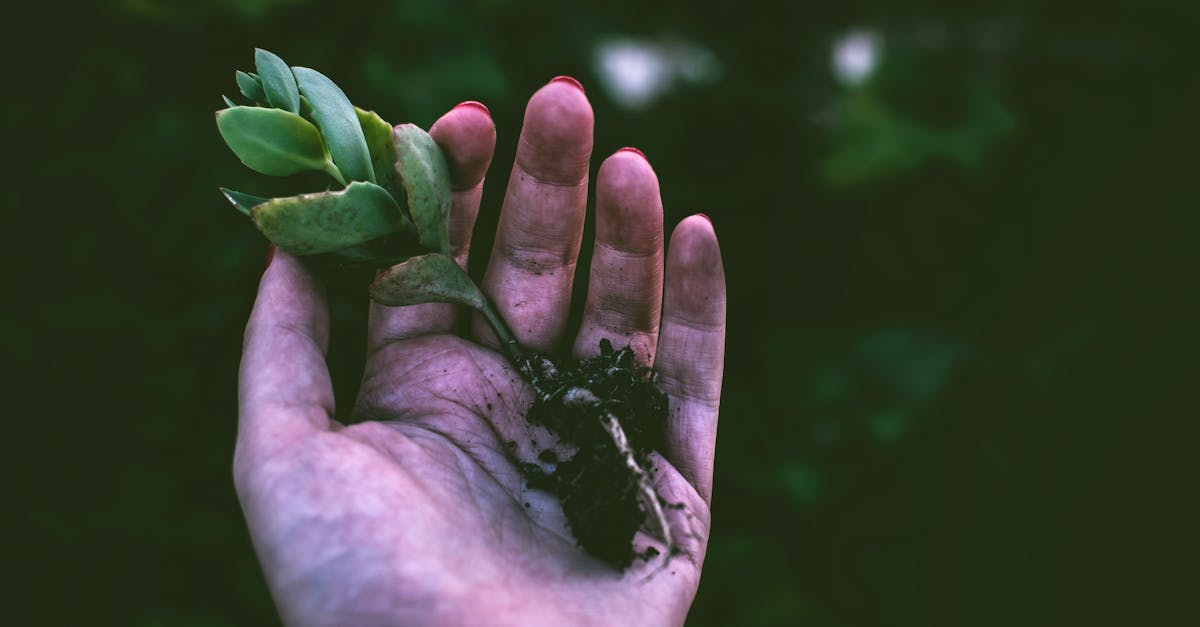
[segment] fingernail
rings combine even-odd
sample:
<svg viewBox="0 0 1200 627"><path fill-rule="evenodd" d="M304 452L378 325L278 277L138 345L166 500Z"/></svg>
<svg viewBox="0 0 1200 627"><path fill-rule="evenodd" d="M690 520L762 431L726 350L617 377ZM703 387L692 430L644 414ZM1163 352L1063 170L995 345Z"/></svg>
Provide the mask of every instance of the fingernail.
<svg viewBox="0 0 1200 627"><path fill-rule="evenodd" d="M482 111L484 113L490 118L490 110L486 106L481 103L477 101L465 101L453 107L456 109L466 107L471 108L475 108Z"/></svg>
<svg viewBox="0 0 1200 627"><path fill-rule="evenodd" d="M276 251L276 247L273 243L268 246L265 264L264 271L269 268L273 260Z"/></svg>
<svg viewBox="0 0 1200 627"><path fill-rule="evenodd" d="M648 161L648 159L642 151L635 147L629 146L620 149L616 152L631 152L636 154L640 156L644 159Z"/></svg>
<svg viewBox="0 0 1200 627"><path fill-rule="evenodd" d="M561 75L551 79L550 83L557 82L563 82L572 85L576 88L580 90L580 92L586 93L581 83L573 77L565 75Z"/></svg>
<svg viewBox="0 0 1200 627"><path fill-rule="evenodd" d="M704 213L696 213L695 215L699 216L703 218L709 222L710 226L713 226L713 221L710 216Z"/></svg>

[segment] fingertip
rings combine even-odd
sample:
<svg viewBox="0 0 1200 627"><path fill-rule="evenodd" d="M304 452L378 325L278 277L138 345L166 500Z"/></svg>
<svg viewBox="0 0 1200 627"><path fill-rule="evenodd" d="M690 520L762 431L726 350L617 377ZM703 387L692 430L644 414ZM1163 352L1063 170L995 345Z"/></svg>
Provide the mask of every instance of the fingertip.
<svg viewBox="0 0 1200 627"><path fill-rule="evenodd" d="M490 110L482 103L477 101L465 101L455 106L455 109L462 108L472 108L481 111L490 118L491 118Z"/></svg>
<svg viewBox="0 0 1200 627"><path fill-rule="evenodd" d="M695 214L683 220L675 229L669 242L666 266L666 300L673 316L705 326L719 326L725 323L726 292L723 263L717 238L711 221L701 214Z"/></svg>
<svg viewBox="0 0 1200 627"><path fill-rule="evenodd" d="M593 114L590 102L577 82L571 81L553 80L534 92L526 108L526 123L530 121L531 117L537 119L542 125L542 132L551 135L580 136L580 126L585 126L590 133Z"/></svg>
<svg viewBox="0 0 1200 627"><path fill-rule="evenodd" d="M312 273L298 257L272 246L267 266L260 282L257 300L252 317L252 322L280 323L308 331L321 346L327 345L328 335L324 285Z"/></svg>
<svg viewBox="0 0 1200 627"><path fill-rule="evenodd" d="M645 170L653 172L648 160L643 152L633 147L625 147L618 150L605 159L604 163L600 166L602 171L606 168L620 168L632 170Z"/></svg>
<svg viewBox="0 0 1200 627"><path fill-rule="evenodd" d="M550 83L558 82L569 85L577 89L581 92L585 92L583 85L576 79L568 75L561 75L551 79Z"/></svg>
<svg viewBox="0 0 1200 627"><path fill-rule="evenodd" d="M641 154L623 149L608 157L600 167L597 177L597 241L608 243L628 252L645 254L661 249L663 242L663 215L659 184L656 173Z"/></svg>
<svg viewBox="0 0 1200 627"><path fill-rule="evenodd" d="M450 171L452 188L457 191L474 187L482 181L493 157L496 141L496 131L494 123L486 107L476 101L469 101L460 104L441 117L432 125L429 132L446 156Z"/></svg>
<svg viewBox="0 0 1200 627"><path fill-rule="evenodd" d="M648 161L648 159L643 151L635 147L631 146L627 146L618 150L614 155L615 156L622 153L631 153L639 156L643 159Z"/></svg>
<svg viewBox="0 0 1200 627"><path fill-rule="evenodd" d="M272 284L281 281L288 283L293 283L299 281L304 281L304 277L310 273L297 256L280 249L275 244L269 244L266 255L266 259L262 281L264 283L270 279Z"/></svg>
<svg viewBox="0 0 1200 627"><path fill-rule="evenodd" d="M586 175L591 152L594 117L590 103L580 88L568 82L555 80L545 85L532 96L526 109L517 158L520 167L538 180L558 184L578 184Z"/></svg>
<svg viewBox="0 0 1200 627"><path fill-rule="evenodd" d="M650 164L640 152L635 152L628 149L621 149L603 161L597 175L597 193L614 192L622 194L634 194L641 196L649 193L658 194L659 189L657 176Z"/></svg>
<svg viewBox="0 0 1200 627"><path fill-rule="evenodd" d="M670 242L670 257L675 263L684 267L706 270L710 272L721 269L721 255L715 229L710 218L706 214L696 213L682 220L673 231Z"/></svg>
<svg viewBox="0 0 1200 627"><path fill-rule="evenodd" d="M715 241L715 232L711 218L707 214L701 213L695 213L682 220L677 226L675 232L678 233L688 233L697 231L701 233L708 232Z"/></svg>

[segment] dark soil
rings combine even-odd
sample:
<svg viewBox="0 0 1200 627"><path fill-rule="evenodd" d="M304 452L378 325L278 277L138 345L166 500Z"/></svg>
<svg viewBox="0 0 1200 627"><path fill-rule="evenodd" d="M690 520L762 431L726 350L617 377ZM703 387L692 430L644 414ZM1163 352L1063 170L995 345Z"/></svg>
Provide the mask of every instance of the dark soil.
<svg viewBox="0 0 1200 627"><path fill-rule="evenodd" d="M555 433L566 447L577 450L569 459L559 460L554 452L546 449L538 456L542 464L527 463L520 466L530 488L549 491L560 499L567 521L580 546L592 555L622 570L636 558L649 559L660 553L652 547L639 554L632 544L633 535L644 525L671 546L669 529L663 529L662 508L666 505L650 485L649 453L663 445L668 404L667 396L657 389L652 371L635 365L633 352L628 346L616 351L608 340L600 341L601 354L567 369L540 355L525 357L519 367L538 393L526 416L531 424L542 425Z"/></svg>

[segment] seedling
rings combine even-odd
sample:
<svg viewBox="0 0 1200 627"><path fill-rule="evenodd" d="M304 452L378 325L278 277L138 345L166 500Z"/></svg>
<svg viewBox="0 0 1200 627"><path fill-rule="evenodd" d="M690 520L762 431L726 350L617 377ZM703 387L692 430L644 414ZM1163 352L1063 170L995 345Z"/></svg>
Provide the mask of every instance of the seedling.
<svg viewBox="0 0 1200 627"><path fill-rule="evenodd" d="M389 267L370 284L369 293L374 301L391 307L445 301L478 310L491 327L511 362L536 392L527 417L531 423L548 427L576 452L560 462L552 451L542 451L542 464L518 462L531 488L547 490L559 497L575 537L586 551L622 569L636 557L648 559L657 552L634 553L633 534L648 521L672 554L675 546L664 509L670 507L655 490L650 474L649 454L660 445L667 412L667 397L655 387L653 373L635 365L630 347L616 350L604 339L599 356L567 368L548 357L524 350L490 301L450 255L449 222L451 197L448 165L440 149L427 132L410 123L393 127L374 112L355 107L336 83L313 69L289 66L276 54L260 49L255 51L256 72L236 72L237 88L251 104L239 105L225 97L228 108L216 112L217 127L226 144L247 167L267 175L286 176L308 171L324 171L332 180L333 189L270 199L226 189L220 191L235 208L247 215L260 232L281 250L337 264Z"/></svg>

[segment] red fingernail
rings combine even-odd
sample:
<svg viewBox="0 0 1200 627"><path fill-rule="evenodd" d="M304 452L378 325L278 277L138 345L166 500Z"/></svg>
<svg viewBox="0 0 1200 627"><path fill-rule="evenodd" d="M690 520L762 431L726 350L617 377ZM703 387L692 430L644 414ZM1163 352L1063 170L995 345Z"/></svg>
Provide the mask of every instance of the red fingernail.
<svg viewBox="0 0 1200 627"><path fill-rule="evenodd" d="M273 260L276 251L276 247L273 243L268 246L265 264L264 271L269 268Z"/></svg>
<svg viewBox="0 0 1200 627"><path fill-rule="evenodd" d="M703 213L698 213L694 215L696 215L701 217L708 221L711 227L713 224L713 220L707 214Z"/></svg>
<svg viewBox="0 0 1200 627"><path fill-rule="evenodd" d="M586 93L581 83L576 79L570 76L565 75L561 75L551 79L550 83L557 82L562 82L567 83L572 85L581 91L581 92Z"/></svg>
<svg viewBox="0 0 1200 627"><path fill-rule="evenodd" d="M465 101L453 107L456 109L466 107L475 108L481 111L490 117L490 110L486 106L481 103L477 101Z"/></svg>
<svg viewBox="0 0 1200 627"><path fill-rule="evenodd" d="M620 149L616 152L631 152L636 154L640 156L648 161L648 159L642 151L635 147L628 146Z"/></svg>

